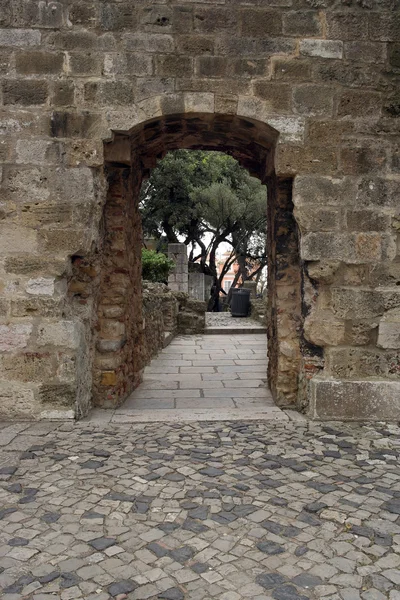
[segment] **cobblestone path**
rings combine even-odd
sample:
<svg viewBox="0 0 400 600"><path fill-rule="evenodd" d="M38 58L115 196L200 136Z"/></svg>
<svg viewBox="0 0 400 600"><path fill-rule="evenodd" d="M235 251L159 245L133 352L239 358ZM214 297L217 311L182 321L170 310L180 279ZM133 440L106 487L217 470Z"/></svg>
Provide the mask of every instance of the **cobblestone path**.
<svg viewBox="0 0 400 600"><path fill-rule="evenodd" d="M193 420L260 419L288 419L288 415L274 404L267 382L267 338L265 334L230 334L226 335L214 335L180 336L175 338L168 347L161 351L145 370L143 383L134 391L121 408L114 411L95 411L91 418L109 419L114 422L139 421Z"/></svg>
<svg viewBox="0 0 400 600"><path fill-rule="evenodd" d="M67 600L145 599L196 600L215 598L219 600L300 600L322 598L326 600L400 600L400 506L399 429L394 426L324 425L293 421L249 422L165 424L56 424L48 423L3 425L0 430L0 585L2 599Z"/></svg>

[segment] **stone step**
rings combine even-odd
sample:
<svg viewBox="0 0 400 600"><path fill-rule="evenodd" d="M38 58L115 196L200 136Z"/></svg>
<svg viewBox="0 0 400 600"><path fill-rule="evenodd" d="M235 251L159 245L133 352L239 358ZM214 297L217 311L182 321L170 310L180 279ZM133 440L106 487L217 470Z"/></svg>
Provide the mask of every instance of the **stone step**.
<svg viewBox="0 0 400 600"><path fill-rule="evenodd" d="M246 409L222 409L218 410L202 409L167 409L151 410L117 409L111 416L111 422L118 423L170 422L205 421L255 421L274 420L289 421L288 415L283 411L277 407L265 407L250 410Z"/></svg>
<svg viewBox="0 0 400 600"><path fill-rule="evenodd" d="M260 325L259 326L255 325L256 326L231 327L206 327L205 332L206 335L216 335L241 334L267 334L267 328Z"/></svg>

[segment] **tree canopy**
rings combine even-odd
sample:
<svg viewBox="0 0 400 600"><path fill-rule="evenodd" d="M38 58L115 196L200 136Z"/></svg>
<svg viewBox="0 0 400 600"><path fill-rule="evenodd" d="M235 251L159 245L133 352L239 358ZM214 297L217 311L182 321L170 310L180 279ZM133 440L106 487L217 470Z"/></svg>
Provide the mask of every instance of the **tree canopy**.
<svg viewBox="0 0 400 600"><path fill-rule="evenodd" d="M230 156L219 152L178 150L169 153L159 162L142 188L140 205L144 234L161 239L164 235L169 243L182 241L191 248L190 259L199 261L203 271L212 275L219 290L223 277L236 260L239 265L239 276L244 280L253 275L255 262L261 267L265 265L266 211L266 189L259 180L255 179ZM232 251L223 268L220 276L218 276L216 258L218 247L224 242L228 243Z"/></svg>

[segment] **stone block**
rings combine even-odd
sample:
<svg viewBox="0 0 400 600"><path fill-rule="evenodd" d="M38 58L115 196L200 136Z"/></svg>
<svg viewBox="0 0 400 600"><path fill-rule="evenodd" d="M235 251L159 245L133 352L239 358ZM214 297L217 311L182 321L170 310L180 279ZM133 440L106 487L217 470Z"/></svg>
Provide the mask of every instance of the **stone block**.
<svg viewBox="0 0 400 600"><path fill-rule="evenodd" d="M280 140L284 142L302 142L304 138L305 128L305 123L302 117L281 116L279 117L274 117L267 119L270 126L275 128L280 134Z"/></svg>
<svg viewBox="0 0 400 600"><path fill-rule="evenodd" d="M55 53L40 51L31 51L19 52L17 53L15 58L16 72L20 74L30 75L35 74L57 74L62 73L64 61L64 55L61 53Z"/></svg>
<svg viewBox="0 0 400 600"><path fill-rule="evenodd" d="M82 3L80 2L70 3L68 14L69 21L74 25L81 25L87 27L96 26L97 18L97 7L94 2Z"/></svg>
<svg viewBox="0 0 400 600"><path fill-rule="evenodd" d="M348 420L387 421L400 420L400 383L395 381L358 379L349 381L336 379L325 380L321 377L314 377L310 383L311 400L310 411L311 418L325 420Z"/></svg>
<svg viewBox="0 0 400 600"><path fill-rule="evenodd" d="M84 253L88 250L87 246L88 242L87 237L87 232L84 230L71 229L58 229L46 230L42 229L39 234L39 244L42 250L50 253L54 256L65 256L66 253L71 254L77 254L79 251Z"/></svg>
<svg viewBox="0 0 400 600"><path fill-rule="evenodd" d="M208 36L198 35L181 35L176 37L177 50L179 54L190 55L199 55L212 54L214 50L214 39Z"/></svg>
<svg viewBox="0 0 400 600"><path fill-rule="evenodd" d="M387 153L386 148L381 147L362 146L358 147L343 147L340 151L340 170L345 175L352 175L379 174L384 171L387 161Z"/></svg>
<svg viewBox="0 0 400 600"><path fill-rule="evenodd" d="M394 242L384 234L377 232L369 232L354 234L324 232L307 233L303 236L301 242L301 255L306 260L318 260L322 259L339 260L350 263L376 262L386 258L393 260L395 252Z"/></svg>
<svg viewBox="0 0 400 600"><path fill-rule="evenodd" d="M345 324L344 320L337 319L331 312L317 310L305 319L304 326L304 334L306 339L313 344L324 347L327 346L337 346L344 343L345 339Z"/></svg>
<svg viewBox="0 0 400 600"><path fill-rule="evenodd" d="M31 386L22 384L15 382L0 381L0 418L5 421L22 418L27 419L34 417L39 413L40 408L40 404L35 395L35 390Z"/></svg>
<svg viewBox="0 0 400 600"><path fill-rule="evenodd" d="M311 78L311 66L309 62L298 58L294 59L287 59L279 58L274 60L273 61L273 75L274 79L293 82L298 81L309 81Z"/></svg>
<svg viewBox="0 0 400 600"><path fill-rule="evenodd" d="M6 105L18 105L29 106L42 105L46 103L48 96L48 85L46 81L32 80L9 80L3 80L3 103Z"/></svg>
<svg viewBox="0 0 400 600"><path fill-rule="evenodd" d="M7 352L18 349L25 348L28 344L29 339L32 332L33 326L27 323L18 323L12 324L7 325L0 324L0 352Z"/></svg>
<svg viewBox="0 0 400 600"><path fill-rule="evenodd" d="M136 52L163 53L169 53L174 51L174 44L172 36L165 34L152 34L138 33L136 34L128 33L123 35L123 44L126 49L130 51Z"/></svg>
<svg viewBox="0 0 400 600"><path fill-rule="evenodd" d="M266 77L268 74L269 65L267 59L250 59L235 59L230 61L229 60L229 65L228 70L233 73L234 76L250 78L261 77Z"/></svg>
<svg viewBox="0 0 400 600"><path fill-rule="evenodd" d="M242 11L242 20L241 31L243 36L267 38L271 36L279 36L282 32L282 16L278 11L264 10L258 10L249 8Z"/></svg>
<svg viewBox="0 0 400 600"><path fill-rule="evenodd" d="M334 91L329 86L309 85L303 85L294 87L293 95L294 109L296 113L309 116L321 116L328 117L332 115L333 111Z"/></svg>
<svg viewBox="0 0 400 600"><path fill-rule="evenodd" d="M340 318L347 319L372 319L380 316L384 313L385 307L385 300L383 294L376 290L371 290L365 289L333 287L331 291L332 297L332 308L335 315Z"/></svg>
<svg viewBox="0 0 400 600"><path fill-rule="evenodd" d="M10 25L12 18L12 7L11 0L3 0L2 6L2 10L0 16L0 28L7 27Z"/></svg>
<svg viewBox="0 0 400 600"><path fill-rule="evenodd" d="M69 55L69 64L68 62L69 73L74 76L100 76L103 68L103 57L93 52L70 52Z"/></svg>
<svg viewBox="0 0 400 600"><path fill-rule="evenodd" d="M41 32L36 29L0 29L0 46L30 47L39 45L41 41Z"/></svg>
<svg viewBox="0 0 400 600"><path fill-rule="evenodd" d="M193 79L183 78L179 78L175 80L176 91L184 91L193 92L197 94L205 92L215 94L249 94L251 86L249 79L227 78L219 78L199 78Z"/></svg>
<svg viewBox="0 0 400 600"><path fill-rule="evenodd" d="M101 42L104 42L104 38L99 38L94 32L82 30L76 31L60 32L48 33L47 38L48 45L49 45L64 51L85 50L89 51L101 47ZM107 48L101 48L104 50Z"/></svg>
<svg viewBox="0 0 400 600"><path fill-rule="evenodd" d="M344 138L352 134L353 130L353 123L349 121L326 120L314 119L308 119L307 142L312 145L316 145L320 146L325 144L328 139L330 140L331 144L339 145Z"/></svg>
<svg viewBox="0 0 400 600"><path fill-rule="evenodd" d="M389 63L392 67L396 69L400 69L400 43L392 43L388 45L388 53Z"/></svg>
<svg viewBox="0 0 400 600"><path fill-rule="evenodd" d="M100 385L105 386L112 386L116 385L117 381L116 372L114 371L102 371L101 376Z"/></svg>
<svg viewBox="0 0 400 600"><path fill-rule="evenodd" d="M339 59L343 58L343 42L338 40L308 39L300 40L300 54L305 56L325 58L326 59Z"/></svg>
<svg viewBox="0 0 400 600"><path fill-rule="evenodd" d="M98 104L108 106L131 105L134 97L133 86L132 82L118 81L99 83L94 82L86 83L84 87L84 96L86 104Z"/></svg>
<svg viewBox="0 0 400 600"><path fill-rule="evenodd" d="M338 270L340 265L340 261L325 260L323 261L319 261L311 262L307 263L306 267L307 273L310 279L323 284L332 284L335 280L335 276Z"/></svg>
<svg viewBox="0 0 400 600"><path fill-rule="evenodd" d="M38 248L37 236L37 232L24 227L20 227L4 223L0 223L0 253L3 255L7 255L17 253L30 253L35 254Z"/></svg>
<svg viewBox="0 0 400 600"><path fill-rule="evenodd" d="M278 145L276 156L276 173L280 176L303 174L313 173L317 174L330 175L336 173L338 159L336 150L325 146L313 147L306 147L299 145L282 143Z"/></svg>
<svg viewBox="0 0 400 600"><path fill-rule="evenodd" d="M362 210L348 210L346 214L346 223L349 231L385 231L390 229L391 217L386 213L374 210L360 209Z"/></svg>
<svg viewBox="0 0 400 600"><path fill-rule="evenodd" d="M7 317L7 316L9 312L10 305L10 301L6 298L0 298L0 317Z"/></svg>
<svg viewBox="0 0 400 600"><path fill-rule="evenodd" d="M156 57L156 74L162 77L187 76L191 74L193 70L193 66L191 57L179 55L166 55L162 56ZM203 57L204 59L208 57Z"/></svg>
<svg viewBox="0 0 400 600"><path fill-rule="evenodd" d="M137 78L136 83L136 90L134 94L136 100L139 101L152 96L162 95L173 92L175 87L173 78L151 77L153 78Z"/></svg>
<svg viewBox="0 0 400 600"><path fill-rule="evenodd" d="M16 148L16 162L22 164L32 164L43 165L43 163L50 164L57 164L60 160L61 155L60 148L60 143L51 141L34 139L35 138L25 139L25 138L17 141Z"/></svg>
<svg viewBox="0 0 400 600"><path fill-rule="evenodd" d="M384 44L376 42L353 42L349 41L344 44L344 57L349 60L374 64L384 62L386 59L386 48ZM389 53L390 55L390 48Z"/></svg>
<svg viewBox="0 0 400 600"><path fill-rule="evenodd" d="M2 378L6 380L11 380L26 382L35 382L40 383L47 380L51 380L56 375L56 362L53 357L53 353L46 352L42 353L36 352L28 352L16 354L5 354L0 356L0 367L2 374Z"/></svg>
<svg viewBox="0 0 400 600"><path fill-rule="evenodd" d="M208 35L215 32L222 33L227 29L232 34L237 31L238 21L237 15L236 15L226 7L196 7L194 14L194 30L200 33L204 33Z"/></svg>
<svg viewBox="0 0 400 600"><path fill-rule="evenodd" d="M389 12L383 13L375 13L370 15L369 24L369 29L370 39L383 42L387 41L398 42L400 38L400 17L397 11Z"/></svg>
<svg viewBox="0 0 400 600"><path fill-rule="evenodd" d="M100 26L103 31L120 31L126 29L135 29L137 24L137 8L130 2L113 3L107 2L102 2L100 5Z"/></svg>
<svg viewBox="0 0 400 600"><path fill-rule="evenodd" d="M105 75L114 77L118 75L147 76L152 75L154 70L153 63L153 56L142 53L128 52L130 53L106 53L104 56L104 71ZM165 55L163 58L166 59Z"/></svg>
<svg viewBox="0 0 400 600"><path fill-rule="evenodd" d="M341 178L303 175L299 175L295 178L293 192L293 200L296 207L309 206L315 205L319 206L324 205L339 206L344 203L344 189L350 187L351 193L356 194L356 189L357 182L347 182Z"/></svg>
<svg viewBox="0 0 400 600"><path fill-rule="evenodd" d="M379 173L376 177L371 175L360 178L357 182L356 195L355 193L356 205L359 208L363 207L372 208L376 207L389 208L396 208L398 200L398 195L400 191L400 185L399 181L384 179Z"/></svg>
<svg viewBox="0 0 400 600"><path fill-rule="evenodd" d="M41 385L40 387L38 396L42 404L53 404L56 406L60 406L73 407L76 399L76 387L72 384L50 384L46 385Z"/></svg>
<svg viewBox="0 0 400 600"><path fill-rule="evenodd" d="M78 323L71 321L64 321L66 320L53 323L43 323L38 326L37 331L37 343L39 347L48 346L59 346L71 349L75 349L79 347L81 336L81 329Z"/></svg>
<svg viewBox="0 0 400 600"><path fill-rule="evenodd" d="M307 36L314 37L321 35L323 28L321 18L318 11L311 11L304 10L300 11L291 11L283 14L283 33L286 35L293 35L297 37Z"/></svg>
<svg viewBox="0 0 400 600"><path fill-rule="evenodd" d="M63 26L65 22L64 16L64 7L62 2L58 2L53 0L48 1L46 0L40 0L38 4L39 10L39 23L41 27L52 28L58 28Z"/></svg>
<svg viewBox="0 0 400 600"><path fill-rule="evenodd" d="M314 207L302 208L296 208L294 212L294 216L302 231L331 231L340 229L341 221L341 212L336 207L326 208L319 208L312 206Z"/></svg>
<svg viewBox="0 0 400 600"><path fill-rule="evenodd" d="M291 86L288 84L265 81L256 81L254 84L255 95L265 101L267 111L277 114L290 112L291 106Z"/></svg>
<svg viewBox="0 0 400 600"><path fill-rule="evenodd" d="M9 74L11 68L11 64L12 54L11 50L5 49L0 49L0 75L5 75Z"/></svg>
<svg viewBox="0 0 400 600"><path fill-rule="evenodd" d="M139 18L140 28L146 31L152 31L156 32L163 31L171 31L173 14L171 7L163 5L157 4L154 6L145 7L142 11Z"/></svg>
<svg viewBox="0 0 400 600"><path fill-rule="evenodd" d="M343 117L350 116L354 118L377 117L381 114L382 106L382 99L381 94L374 92L368 92L364 90L348 90L339 95L338 114L339 117Z"/></svg>
<svg viewBox="0 0 400 600"><path fill-rule="evenodd" d="M395 308L384 313L383 317L379 320L378 338L377 345L382 348L389 349L400 349L400 308Z"/></svg>
<svg viewBox="0 0 400 600"><path fill-rule="evenodd" d="M74 104L75 92L75 86L73 82L69 81L58 81L60 82L55 82L52 86L51 103L56 107L67 106L71 106Z"/></svg>
<svg viewBox="0 0 400 600"><path fill-rule="evenodd" d="M224 57L205 56L203 57L199 57L196 62L196 68L197 74L201 77L223 77L227 72L227 59Z"/></svg>
<svg viewBox="0 0 400 600"><path fill-rule="evenodd" d="M326 35L328 39L336 39L345 41L349 40L350 41L363 40L368 38L368 27L367 16L363 15L358 12L328 12L326 16L326 24L327 28Z"/></svg>
<svg viewBox="0 0 400 600"><path fill-rule="evenodd" d="M48 275L60 276L60 275L65 274L67 266L65 260L49 260L42 257L35 257L28 254L23 255L6 257L4 264L4 270L8 273L27 275L41 275L44 271Z"/></svg>
<svg viewBox="0 0 400 600"><path fill-rule="evenodd" d="M59 300L56 300L52 298L35 297L31 298L18 298L11 301L11 317L33 317L37 316L44 317L61 317L62 311L62 305Z"/></svg>
<svg viewBox="0 0 400 600"><path fill-rule="evenodd" d="M55 278L37 277L39 278L31 279L28 281L25 289L28 294L36 296L53 296L55 291Z"/></svg>

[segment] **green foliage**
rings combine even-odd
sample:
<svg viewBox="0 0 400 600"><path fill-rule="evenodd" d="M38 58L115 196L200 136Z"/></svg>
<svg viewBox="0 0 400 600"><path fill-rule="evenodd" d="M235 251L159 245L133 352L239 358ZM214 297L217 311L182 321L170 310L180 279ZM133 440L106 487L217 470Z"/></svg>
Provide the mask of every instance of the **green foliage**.
<svg viewBox="0 0 400 600"><path fill-rule="evenodd" d="M164 232L170 242L177 242L183 235L185 243L198 242L207 232L217 234L223 231L227 236L242 228L258 230L264 226L266 218L266 190L259 180L255 179L230 156L219 152L178 150L169 153L159 163L142 189L140 206L144 231L148 235L160 237Z"/></svg>
<svg viewBox="0 0 400 600"><path fill-rule="evenodd" d="M168 280L168 276L172 268L175 266L173 261L168 258L165 254L143 248L142 251L142 278L147 281L166 283Z"/></svg>
<svg viewBox="0 0 400 600"><path fill-rule="evenodd" d="M216 261L219 244L229 243L233 251L228 261L238 261L243 280L252 274L254 264L266 263L266 234L267 212L266 208L267 192L259 180L254 178L232 157L221 152L196 150L179 150L169 153L160 161L141 191L140 207L144 232L148 235L158 238L165 236L169 243L183 242L191 248L190 260L200 260L201 271L213 275L215 281L222 280L223 274L218 274Z"/></svg>

